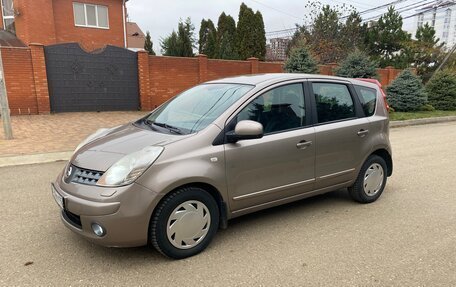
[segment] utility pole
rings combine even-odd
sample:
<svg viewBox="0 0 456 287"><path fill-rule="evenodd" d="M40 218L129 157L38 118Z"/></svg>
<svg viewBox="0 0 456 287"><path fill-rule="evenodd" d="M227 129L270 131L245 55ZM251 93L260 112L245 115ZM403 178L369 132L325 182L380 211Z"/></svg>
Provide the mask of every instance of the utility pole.
<svg viewBox="0 0 456 287"><path fill-rule="evenodd" d="M9 140L13 139L13 135L12 130L10 118L10 111L8 103L6 87L4 77L3 61L2 59L1 48L0 51L0 113L3 125L5 137L6 140Z"/></svg>
<svg viewBox="0 0 456 287"><path fill-rule="evenodd" d="M453 53L455 52L456 48L456 44L455 44L450 51L449 51L444 59L437 69L435 70L432 76L438 72L444 65L448 60L452 54Z"/></svg>

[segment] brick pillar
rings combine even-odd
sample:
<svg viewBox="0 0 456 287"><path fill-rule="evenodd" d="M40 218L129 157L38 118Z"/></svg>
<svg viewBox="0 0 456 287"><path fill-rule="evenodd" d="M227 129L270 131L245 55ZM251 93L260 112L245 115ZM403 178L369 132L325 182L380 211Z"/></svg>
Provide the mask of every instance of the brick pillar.
<svg viewBox="0 0 456 287"><path fill-rule="evenodd" d="M333 75L335 74L335 70L338 66L338 64L336 63L329 63L328 65L330 69L328 76L329 75Z"/></svg>
<svg viewBox="0 0 456 287"><path fill-rule="evenodd" d="M140 103L142 111L147 111L152 109L150 103L151 99L150 92L150 85L149 62L149 54L145 51L137 51L138 63L138 71L139 91Z"/></svg>
<svg viewBox="0 0 456 287"><path fill-rule="evenodd" d="M251 74L255 74L259 73L259 59L254 57L251 57L247 59L250 62L251 66Z"/></svg>
<svg viewBox="0 0 456 287"><path fill-rule="evenodd" d="M46 114L50 113L50 103L48 85L46 69L44 50L44 46L42 44L38 44L32 43L30 45L34 80L38 112L40 114Z"/></svg>
<svg viewBox="0 0 456 287"><path fill-rule="evenodd" d="M198 57L199 73L199 83L207 81L207 65L208 59L207 61L207 56L203 54L200 54L196 57Z"/></svg>
<svg viewBox="0 0 456 287"><path fill-rule="evenodd" d="M387 70L387 85L389 85L395 78L395 70L393 66L388 66L384 68Z"/></svg>

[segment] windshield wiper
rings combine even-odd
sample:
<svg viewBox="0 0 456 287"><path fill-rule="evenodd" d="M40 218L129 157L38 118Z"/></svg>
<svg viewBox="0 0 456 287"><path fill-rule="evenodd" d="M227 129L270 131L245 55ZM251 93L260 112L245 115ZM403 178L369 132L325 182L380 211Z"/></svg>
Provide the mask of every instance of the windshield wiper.
<svg viewBox="0 0 456 287"><path fill-rule="evenodd" d="M155 125L164 128L168 129L171 133L172 132L176 134L183 134L182 130L177 127L169 125L165 123L155 122L147 119L146 121L145 119L145 123L149 125Z"/></svg>

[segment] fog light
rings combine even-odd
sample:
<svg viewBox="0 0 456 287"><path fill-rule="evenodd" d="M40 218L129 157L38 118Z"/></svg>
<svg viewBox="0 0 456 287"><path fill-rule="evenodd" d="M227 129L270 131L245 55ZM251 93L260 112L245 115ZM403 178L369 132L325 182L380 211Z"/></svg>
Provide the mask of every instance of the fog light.
<svg viewBox="0 0 456 287"><path fill-rule="evenodd" d="M96 223L92 223L92 225L91 226L93 231L96 236L101 237L105 235L106 233L104 228L100 225Z"/></svg>

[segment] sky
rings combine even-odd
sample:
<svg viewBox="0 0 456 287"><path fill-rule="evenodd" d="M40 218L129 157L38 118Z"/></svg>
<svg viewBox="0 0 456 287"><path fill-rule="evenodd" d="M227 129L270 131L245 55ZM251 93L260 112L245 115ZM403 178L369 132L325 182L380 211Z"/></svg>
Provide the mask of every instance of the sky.
<svg viewBox="0 0 456 287"><path fill-rule="evenodd" d="M170 34L172 31L177 29L177 24L180 18L184 19L190 17L195 27L195 36L197 37L200 25L202 19L211 19L216 25L219 15L223 12L232 16L237 21L240 6L243 1L235 0L168 0L164 1L140 0L129 0L127 3L127 10L130 21L137 23L144 32L149 31L151 35L155 52L160 55L160 40ZM244 3L255 11L258 10L262 13L265 25L266 32L286 29L295 27L295 24L305 24L303 19L311 13L306 7L307 0L244 0ZM322 4L339 5L345 4L350 5L361 11L394 1L392 0L378 0L374 1L358 0L322 0ZM404 1L396 6L401 7L409 5L420 1L418 0L402 0ZM414 19L412 18L404 21L404 30L410 29ZM386 8L362 16L370 17L378 15L386 11ZM409 15L414 13L414 10L403 13Z"/></svg>

